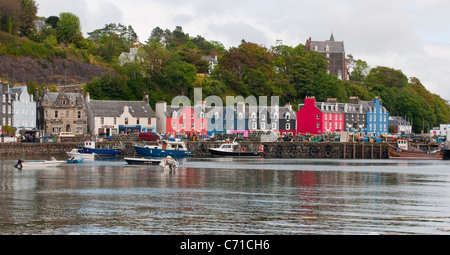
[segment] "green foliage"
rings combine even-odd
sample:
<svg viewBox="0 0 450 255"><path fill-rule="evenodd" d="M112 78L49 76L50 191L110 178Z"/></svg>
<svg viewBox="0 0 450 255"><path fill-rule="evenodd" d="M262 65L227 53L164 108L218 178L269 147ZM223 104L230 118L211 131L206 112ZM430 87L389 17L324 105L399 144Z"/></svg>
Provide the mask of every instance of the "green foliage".
<svg viewBox="0 0 450 255"><path fill-rule="evenodd" d="M79 18L75 15L71 13L65 12L64 12L59 15L59 20L57 23L56 32L57 38L60 43L77 43L83 39L81 31L81 26Z"/></svg>

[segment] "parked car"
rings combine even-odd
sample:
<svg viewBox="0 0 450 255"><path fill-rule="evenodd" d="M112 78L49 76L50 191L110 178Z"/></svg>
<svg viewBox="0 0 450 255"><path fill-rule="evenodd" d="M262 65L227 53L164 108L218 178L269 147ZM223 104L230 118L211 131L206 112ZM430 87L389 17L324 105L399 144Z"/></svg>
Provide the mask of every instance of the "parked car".
<svg viewBox="0 0 450 255"><path fill-rule="evenodd" d="M160 135L155 132L141 132L143 133L139 133L139 139L141 139L145 141L156 141L160 139Z"/></svg>

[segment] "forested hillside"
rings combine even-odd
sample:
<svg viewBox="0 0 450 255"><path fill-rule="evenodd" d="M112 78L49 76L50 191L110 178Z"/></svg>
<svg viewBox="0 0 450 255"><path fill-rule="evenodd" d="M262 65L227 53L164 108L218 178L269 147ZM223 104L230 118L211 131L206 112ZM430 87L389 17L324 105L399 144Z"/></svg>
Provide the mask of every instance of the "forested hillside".
<svg viewBox="0 0 450 255"><path fill-rule="evenodd" d="M335 98L342 102L347 102L350 96L357 96L363 100L371 100L378 95L391 115L406 116L413 119L415 132L450 121L450 107L447 101L428 91L418 78L405 76L401 70L384 66L371 67L363 60L354 59L350 54L350 82L343 82L327 72L327 62L324 56L314 51L306 51L302 42L295 46L279 45L267 47L243 40L239 46L226 49L220 42L208 40L200 35L192 36L186 33L180 25L173 30L156 27L149 31L149 38L138 38L131 25L110 24L89 33L87 37L82 36L79 18L69 12L49 17L36 17L37 4L32 0L0 0L0 30L0 54L11 57L26 56L39 60L47 60L51 63L55 58L62 58L106 68L104 74L98 77L89 76L89 81L85 88L93 99L142 100L145 94L149 94L152 108L157 101L164 100L170 102L174 96L185 95L192 98L194 88L199 87L203 89L203 96L216 95L224 98L229 95L279 96L282 104L289 102L296 108L297 104L302 102L306 95L315 96L318 101ZM137 61L120 65L119 57L122 52L129 52L132 47L138 47ZM209 74L209 63L202 56L218 57L218 66ZM33 79L26 82L34 87L50 86ZM42 20L44 25L39 31L34 25L35 20ZM0 69L0 76L4 75Z"/></svg>

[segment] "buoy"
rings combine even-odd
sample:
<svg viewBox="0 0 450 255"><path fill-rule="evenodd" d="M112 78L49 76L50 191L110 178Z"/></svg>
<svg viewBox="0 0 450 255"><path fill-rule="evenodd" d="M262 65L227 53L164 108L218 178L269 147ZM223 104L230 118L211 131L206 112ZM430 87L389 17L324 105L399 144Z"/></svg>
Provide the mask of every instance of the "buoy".
<svg viewBox="0 0 450 255"><path fill-rule="evenodd" d="M245 152L246 150L246 148L242 148L242 150L240 151Z"/></svg>

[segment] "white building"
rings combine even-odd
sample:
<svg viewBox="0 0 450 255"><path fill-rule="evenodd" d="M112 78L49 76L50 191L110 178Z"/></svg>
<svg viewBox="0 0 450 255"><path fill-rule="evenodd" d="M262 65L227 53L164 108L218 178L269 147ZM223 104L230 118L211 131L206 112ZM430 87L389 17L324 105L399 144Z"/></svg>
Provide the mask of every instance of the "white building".
<svg viewBox="0 0 450 255"><path fill-rule="evenodd" d="M88 127L90 132L95 135L102 137L107 137L112 135L145 132L156 132L156 116L149 104L148 95L146 95L144 101L120 101L98 100L91 100L88 92L86 96L86 100L88 116Z"/></svg>
<svg viewBox="0 0 450 255"><path fill-rule="evenodd" d="M27 90L27 86L22 86L10 88L7 82L3 82L1 88L1 99L0 103L1 107L0 118L0 124L2 127L6 125L14 127L16 130L16 134L18 134L20 130L36 130L36 103L34 100L33 95L30 95Z"/></svg>
<svg viewBox="0 0 450 255"><path fill-rule="evenodd" d="M447 135L447 131L450 131L450 124L440 124L440 126L438 127L434 127L434 128L430 130L430 134L434 136L445 136Z"/></svg>

